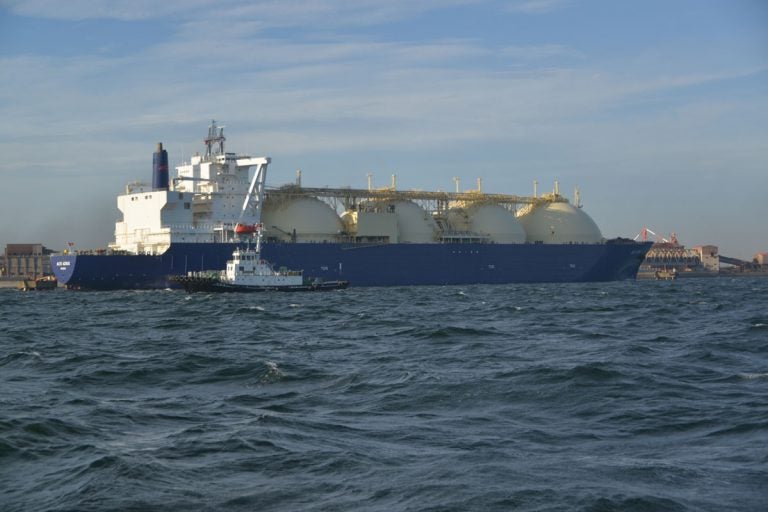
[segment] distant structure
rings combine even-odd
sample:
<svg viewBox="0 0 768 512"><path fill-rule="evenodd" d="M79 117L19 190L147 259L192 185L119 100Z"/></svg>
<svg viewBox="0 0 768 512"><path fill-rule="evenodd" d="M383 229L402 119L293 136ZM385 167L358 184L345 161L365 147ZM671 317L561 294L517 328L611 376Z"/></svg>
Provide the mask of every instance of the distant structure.
<svg viewBox="0 0 768 512"><path fill-rule="evenodd" d="M635 238L647 241L650 233L656 241L648 252L638 271L637 279L673 279L689 277L714 277L719 275L738 276L759 276L768 275L768 252L761 252L756 254L751 262L721 255L717 246L711 245L704 245L687 248L679 242L675 233L671 233L669 239L659 235L647 228L643 229Z"/></svg>
<svg viewBox="0 0 768 512"><path fill-rule="evenodd" d="M36 278L52 274L50 255L55 252L46 248L41 244L7 244L4 253L4 263L1 267L3 277L11 277Z"/></svg>
<svg viewBox="0 0 768 512"><path fill-rule="evenodd" d="M720 271L720 257L718 253L718 247L713 245L704 245L702 246L696 246L691 249L696 253L701 266L704 270L716 273Z"/></svg>
<svg viewBox="0 0 768 512"><path fill-rule="evenodd" d="M656 241L648 252L638 271L637 279L675 279L681 277L713 277L718 275L720 266L720 259L718 253L718 247L712 245L700 246L690 249L679 243L676 234L671 233L669 240L644 227L637 237L647 241L649 233L655 237Z"/></svg>
<svg viewBox="0 0 768 512"><path fill-rule="evenodd" d="M740 260L733 258L721 257L721 261L731 266L721 270L721 275L735 276L768 276L768 252L758 252L753 257L751 262Z"/></svg>

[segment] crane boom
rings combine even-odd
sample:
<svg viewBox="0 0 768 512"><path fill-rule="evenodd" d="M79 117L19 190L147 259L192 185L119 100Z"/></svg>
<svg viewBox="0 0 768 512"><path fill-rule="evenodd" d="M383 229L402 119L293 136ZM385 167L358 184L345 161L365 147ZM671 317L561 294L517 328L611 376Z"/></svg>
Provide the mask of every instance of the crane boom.
<svg viewBox="0 0 768 512"><path fill-rule="evenodd" d="M252 158L243 163L257 166L256 170L252 178L237 222L235 228L235 233L240 234L248 234L258 232L261 219L261 212L264 200L265 187L267 167L270 161L270 158ZM249 223L242 222L246 213L251 206L253 213L251 216L253 222Z"/></svg>

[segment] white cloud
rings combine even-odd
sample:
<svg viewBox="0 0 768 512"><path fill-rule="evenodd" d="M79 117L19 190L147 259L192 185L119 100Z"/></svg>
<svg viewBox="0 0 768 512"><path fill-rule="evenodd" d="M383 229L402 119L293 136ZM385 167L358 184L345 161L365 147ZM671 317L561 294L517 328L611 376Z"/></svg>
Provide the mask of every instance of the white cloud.
<svg viewBox="0 0 768 512"><path fill-rule="evenodd" d="M572 2L572 0L513 0L508 3L508 10L514 12L518 12L530 14L539 14L551 12L562 8Z"/></svg>
<svg viewBox="0 0 768 512"><path fill-rule="evenodd" d="M240 0L171 0L160 2L153 0L68 0L64 6L57 0L5 0L5 7L18 15L66 20L113 19L125 21L149 20L163 18L175 18L181 20L198 20L201 27L220 19L235 20L251 20L252 27L311 26L319 30L326 26L365 25L378 24L401 19L434 9L442 9L457 5L477 3L483 0L385 0L259 0L248 2Z"/></svg>
<svg viewBox="0 0 768 512"><path fill-rule="evenodd" d="M583 52L557 44L550 44L546 45L522 46L512 46L503 48L500 53L504 56L517 60L528 62L533 61L554 59L554 58L577 59L583 59L587 56Z"/></svg>
<svg viewBox="0 0 768 512"><path fill-rule="evenodd" d="M5 134L14 141L55 139L107 138L107 134L128 134L135 138L146 136L146 129L173 122L175 126L213 117L245 121L268 128L260 138L274 143L279 151L293 151L440 146L458 141L525 140L544 136L551 126L579 124L610 109L623 109L644 95L658 95L667 90L743 76L742 71L673 76L637 76L631 73L553 68L539 70L501 71L463 64L492 51L472 41L432 41L424 43L385 43L357 40L327 41L315 44L227 36L213 40L183 38L119 60L100 57L48 58L19 57L0 61L3 68L16 70L0 87L0 96L9 103L4 109L7 118L22 120L21 127ZM566 55L568 48L556 46L507 48L507 54ZM269 131L296 134L291 143L280 143L286 136L269 137ZM174 63L173 72L166 71L168 61Z"/></svg>
<svg viewBox="0 0 768 512"><path fill-rule="evenodd" d="M151 0L69 0L64 4L57 0L5 0L4 6L19 15L33 17L67 20L112 19L127 21L142 20L182 14L186 12L203 10L212 8L214 3L209 0L181 0L165 2L158 2Z"/></svg>

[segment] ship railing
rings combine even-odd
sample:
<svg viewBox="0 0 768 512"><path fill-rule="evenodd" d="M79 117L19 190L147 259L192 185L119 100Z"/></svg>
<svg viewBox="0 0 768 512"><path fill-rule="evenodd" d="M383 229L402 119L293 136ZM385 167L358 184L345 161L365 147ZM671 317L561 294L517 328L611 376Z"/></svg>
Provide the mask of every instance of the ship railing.
<svg viewBox="0 0 768 512"><path fill-rule="evenodd" d="M55 253L53 254L74 255L99 255L97 256L106 255L132 255L136 253L126 250L119 249L105 248L94 248L92 249L65 249L59 253Z"/></svg>
<svg viewBox="0 0 768 512"><path fill-rule="evenodd" d="M217 228L221 228L221 224L207 223L194 224L186 223L169 223L163 225L163 229L166 229L171 232L175 233L187 231L192 233L207 232L213 232Z"/></svg>
<svg viewBox="0 0 768 512"><path fill-rule="evenodd" d="M468 231L445 231L439 236L439 241L443 243L491 243L492 241L489 235L482 234Z"/></svg>
<svg viewBox="0 0 768 512"><path fill-rule="evenodd" d="M202 278L218 278L220 275L220 271L204 270L200 271L187 271L187 277Z"/></svg>
<svg viewBox="0 0 768 512"><path fill-rule="evenodd" d="M276 271L279 275L286 276L299 276L303 275L303 270L289 270L285 267L281 267Z"/></svg>

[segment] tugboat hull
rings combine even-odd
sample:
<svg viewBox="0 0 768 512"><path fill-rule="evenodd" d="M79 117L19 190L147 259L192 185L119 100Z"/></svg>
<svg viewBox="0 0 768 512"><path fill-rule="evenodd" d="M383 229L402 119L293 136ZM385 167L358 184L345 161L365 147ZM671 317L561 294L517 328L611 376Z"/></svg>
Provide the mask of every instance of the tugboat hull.
<svg viewBox="0 0 768 512"><path fill-rule="evenodd" d="M216 277L192 276L171 276L170 281L183 287L188 293L201 292L267 292L271 291L290 292L325 291L344 289L348 287L349 281L327 281L311 282L298 285L246 285L227 283Z"/></svg>

